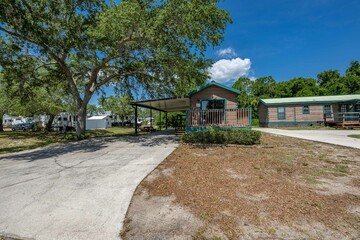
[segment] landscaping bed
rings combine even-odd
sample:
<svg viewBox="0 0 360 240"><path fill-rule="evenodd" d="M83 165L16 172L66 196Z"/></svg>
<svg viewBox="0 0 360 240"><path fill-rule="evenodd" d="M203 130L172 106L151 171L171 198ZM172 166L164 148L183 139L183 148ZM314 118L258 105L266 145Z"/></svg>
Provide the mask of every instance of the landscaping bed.
<svg viewBox="0 0 360 240"><path fill-rule="evenodd" d="M129 209L122 234L123 239L166 239L170 238L187 239L350 239L360 239L360 150L267 134L263 134L260 145L248 146L218 146L183 144L176 150L141 183L136 191Z"/></svg>

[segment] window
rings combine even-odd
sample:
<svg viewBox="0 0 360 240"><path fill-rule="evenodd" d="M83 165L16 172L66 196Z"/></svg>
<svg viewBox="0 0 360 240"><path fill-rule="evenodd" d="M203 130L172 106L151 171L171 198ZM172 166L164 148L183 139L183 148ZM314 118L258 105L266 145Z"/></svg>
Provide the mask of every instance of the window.
<svg viewBox="0 0 360 240"><path fill-rule="evenodd" d="M304 105L303 108L303 114L310 114L310 109L309 105Z"/></svg>
<svg viewBox="0 0 360 240"><path fill-rule="evenodd" d="M344 113L344 112L348 112L349 110L349 106L346 104L342 104L340 105L339 106L339 112Z"/></svg>
<svg viewBox="0 0 360 240"><path fill-rule="evenodd" d="M332 105L324 105L323 108L323 113L327 115L325 116L331 118L332 116Z"/></svg>
<svg viewBox="0 0 360 240"><path fill-rule="evenodd" d="M355 107L355 112L360 112L360 104L356 104Z"/></svg>
<svg viewBox="0 0 360 240"><path fill-rule="evenodd" d="M223 99L212 99L210 100L202 100L201 103L201 110L214 109L224 109L225 107L225 100Z"/></svg>
<svg viewBox="0 0 360 240"><path fill-rule="evenodd" d="M278 120L282 120L286 119L286 114L285 107L279 107L277 108Z"/></svg>

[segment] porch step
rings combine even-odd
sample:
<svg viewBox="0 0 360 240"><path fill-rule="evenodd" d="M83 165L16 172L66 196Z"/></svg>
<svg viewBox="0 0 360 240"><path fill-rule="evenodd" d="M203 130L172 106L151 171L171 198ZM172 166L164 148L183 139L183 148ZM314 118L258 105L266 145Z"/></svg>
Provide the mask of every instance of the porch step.
<svg viewBox="0 0 360 240"><path fill-rule="evenodd" d="M185 127L176 127L175 130L176 135L181 135L185 134Z"/></svg>

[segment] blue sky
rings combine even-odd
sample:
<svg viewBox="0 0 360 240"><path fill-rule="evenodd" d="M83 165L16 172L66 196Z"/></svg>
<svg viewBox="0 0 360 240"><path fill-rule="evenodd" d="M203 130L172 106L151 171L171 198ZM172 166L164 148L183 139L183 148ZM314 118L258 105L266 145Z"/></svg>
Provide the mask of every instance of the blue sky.
<svg viewBox="0 0 360 240"><path fill-rule="evenodd" d="M220 7L229 11L233 20L233 24L229 25L225 33L225 40L220 46L208 51L208 56L219 62L210 72L214 73L213 78L217 81L229 84L240 75L256 78L271 75L277 81L285 81L299 76L316 78L317 74L323 70L334 69L344 72L352 60L360 60L360 0L355 0L228 0L221 3Z"/></svg>

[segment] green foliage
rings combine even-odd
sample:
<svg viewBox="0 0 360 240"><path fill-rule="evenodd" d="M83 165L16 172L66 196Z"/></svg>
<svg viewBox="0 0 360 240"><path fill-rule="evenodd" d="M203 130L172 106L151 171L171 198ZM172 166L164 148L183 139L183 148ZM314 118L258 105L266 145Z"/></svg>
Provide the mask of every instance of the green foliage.
<svg viewBox="0 0 360 240"><path fill-rule="evenodd" d="M360 77L360 65L359 61L352 61L350 64L350 65L346 71L346 76L352 76L352 75Z"/></svg>
<svg viewBox="0 0 360 240"><path fill-rule="evenodd" d="M252 130L236 129L224 130L220 128L211 128L201 131L196 131L189 133L184 134L182 137L182 141L189 143L209 143L228 144L251 145L260 143L261 132Z"/></svg>
<svg viewBox="0 0 360 240"><path fill-rule="evenodd" d="M339 74L338 70L327 70L322 72L317 75L318 81L321 87L322 86L326 85L329 82L333 80L341 78L340 77L340 72Z"/></svg>
<svg viewBox="0 0 360 240"><path fill-rule="evenodd" d="M258 127L259 125L259 119L253 118L252 121L252 127Z"/></svg>
<svg viewBox="0 0 360 240"><path fill-rule="evenodd" d="M360 134L354 134L352 135L348 135L348 137L357 138L359 138L360 140Z"/></svg>
<svg viewBox="0 0 360 240"><path fill-rule="evenodd" d="M286 81L280 82L276 82L271 76L259 78L253 81L248 78L240 78L234 83L232 87L239 90L238 103L239 107L248 108L253 108L253 117L255 120L258 116L258 105L260 99L273 98L295 97L312 96L337 95L356 94L360 94L360 63L357 61L352 61L350 65L346 71L346 75L342 76L340 74L337 70L327 70L322 72L317 75L317 79L299 77Z"/></svg>
<svg viewBox="0 0 360 240"><path fill-rule="evenodd" d="M117 115L121 118L134 114L134 108L130 105L130 101L131 101L130 97L123 95L125 96L111 96L104 98L103 97L99 103L103 109L103 110L107 111L111 111L113 115Z"/></svg>
<svg viewBox="0 0 360 240"><path fill-rule="evenodd" d="M185 114L181 112L169 112L167 113L168 127L176 127L178 123L177 122L177 116L179 115L183 115ZM166 126L165 125L166 117L165 113L161 113L161 121L160 118L160 114L157 114L156 117L156 123L159 127L161 122L162 127ZM185 116L183 118L183 120L185 120Z"/></svg>
<svg viewBox="0 0 360 240"><path fill-rule="evenodd" d="M87 107L87 115L90 117L96 115L98 112L99 111L97 106L93 104L89 104Z"/></svg>
<svg viewBox="0 0 360 240"><path fill-rule="evenodd" d="M299 77L301 78L295 78L288 81L278 83L275 88L276 93L275 94L276 97L287 97L314 96L318 95L319 92L316 80L311 78L305 78Z"/></svg>
<svg viewBox="0 0 360 240"><path fill-rule="evenodd" d="M85 122L86 108L93 94L105 86L111 84L124 93L130 94L136 91L152 96L181 95L187 92L195 86L203 84L208 77L206 72L212 62L204 56L208 46L218 46L223 39L223 35L226 25L232 21L228 12L218 8L219 0L178 0L174 1L150 0L124 0L120 2L100 0L68 1L60 0L56 1L20 0L2 0L0 4L0 51L5 63L9 68L18 66L24 67L26 62L36 62L43 66L54 66L62 77L58 80L66 84L72 95L73 103L76 107L82 133L85 131ZM20 65L15 65L11 62L17 59L20 55L24 56L23 60ZM42 78L40 82L45 83L50 80ZM24 71L29 74L34 71Z"/></svg>
<svg viewBox="0 0 360 240"><path fill-rule="evenodd" d="M261 77L256 79L253 83L253 95L259 98L268 98L275 97L276 95L276 89L275 91L276 82L273 78L272 76L268 76L264 77Z"/></svg>
<svg viewBox="0 0 360 240"><path fill-rule="evenodd" d="M257 79L253 81L248 78L240 78L234 83L232 87L240 91L238 98L238 103L239 107L246 108L253 108L253 117L257 119L258 113L258 103L260 98L270 98L275 96L275 91L276 81L270 76L266 77L262 77Z"/></svg>

